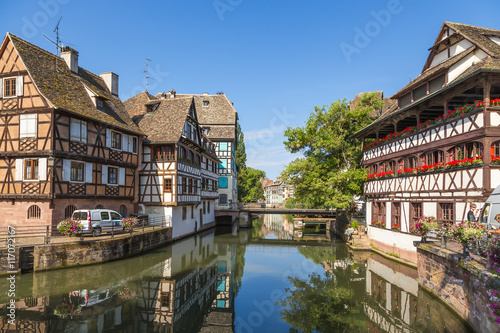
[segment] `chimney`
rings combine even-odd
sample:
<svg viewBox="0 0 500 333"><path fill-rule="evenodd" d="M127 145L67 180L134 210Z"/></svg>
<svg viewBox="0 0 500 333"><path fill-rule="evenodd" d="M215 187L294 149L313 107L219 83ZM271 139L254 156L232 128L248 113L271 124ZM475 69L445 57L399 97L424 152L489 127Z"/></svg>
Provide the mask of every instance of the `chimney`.
<svg viewBox="0 0 500 333"><path fill-rule="evenodd" d="M208 95L208 92L203 92L203 95L206 96Z"/></svg>
<svg viewBox="0 0 500 333"><path fill-rule="evenodd" d="M61 56L64 61L65 61L72 73L77 74L78 74L78 52L70 47L66 46L61 49Z"/></svg>
<svg viewBox="0 0 500 333"><path fill-rule="evenodd" d="M105 73L101 73L100 76L103 80L113 96L118 97L118 75L112 72L109 72Z"/></svg>
<svg viewBox="0 0 500 333"><path fill-rule="evenodd" d="M175 98L176 96L176 92L173 88L169 93L170 94L170 98Z"/></svg>

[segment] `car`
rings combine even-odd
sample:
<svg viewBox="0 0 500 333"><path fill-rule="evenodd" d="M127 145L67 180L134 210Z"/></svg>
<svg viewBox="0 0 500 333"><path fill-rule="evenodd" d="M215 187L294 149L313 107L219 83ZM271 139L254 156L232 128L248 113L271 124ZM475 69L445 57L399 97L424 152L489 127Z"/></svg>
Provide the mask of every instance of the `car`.
<svg viewBox="0 0 500 333"><path fill-rule="evenodd" d="M88 210L76 210L73 212L72 219L82 224L83 228L81 232L83 234L91 234L95 237L100 235L104 232L112 233L111 232L123 231L125 229L121 226L122 216L117 212L112 210L104 209L90 209Z"/></svg>

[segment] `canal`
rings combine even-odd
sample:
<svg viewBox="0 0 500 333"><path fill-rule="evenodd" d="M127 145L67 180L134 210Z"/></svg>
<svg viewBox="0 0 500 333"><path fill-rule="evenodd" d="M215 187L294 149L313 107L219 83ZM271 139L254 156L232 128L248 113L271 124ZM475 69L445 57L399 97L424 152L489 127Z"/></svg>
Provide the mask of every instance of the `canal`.
<svg viewBox="0 0 500 333"><path fill-rule="evenodd" d="M416 270L368 252L353 251L320 227L303 230L294 230L289 218L278 215L265 215L254 221L252 230L213 229L138 257L103 264L41 273L17 275L15 287L15 327L8 323L10 299L6 292L0 294L1 314L0 331L37 332L318 332L472 332L470 328L448 308L430 294L419 288ZM3 277L0 281L0 290L8 291L9 285L7 279Z"/></svg>

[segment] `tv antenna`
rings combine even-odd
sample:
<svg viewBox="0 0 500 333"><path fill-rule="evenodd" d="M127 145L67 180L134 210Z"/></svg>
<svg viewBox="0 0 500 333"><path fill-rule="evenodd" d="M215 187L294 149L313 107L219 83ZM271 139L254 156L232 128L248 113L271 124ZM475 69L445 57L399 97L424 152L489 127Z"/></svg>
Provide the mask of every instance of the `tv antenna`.
<svg viewBox="0 0 500 333"><path fill-rule="evenodd" d="M44 37L56 46L56 55L59 56L59 53L62 47L62 42L60 39L59 31L59 27L62 17L63 16L61 16L58 22L53 31L56 35L56 41L53 40L44 34L43 35Z"/></svg>
<svg viewBox="0 0 500 333"><path fill-rule="evenodd" d="M148 69L149 65L149 63L151 60L150 58L146 58L146 64L144 65L145 67L144 73L147 75L145 75L146 81L146 92L148 89L148 79L150 78Z"/></svg>

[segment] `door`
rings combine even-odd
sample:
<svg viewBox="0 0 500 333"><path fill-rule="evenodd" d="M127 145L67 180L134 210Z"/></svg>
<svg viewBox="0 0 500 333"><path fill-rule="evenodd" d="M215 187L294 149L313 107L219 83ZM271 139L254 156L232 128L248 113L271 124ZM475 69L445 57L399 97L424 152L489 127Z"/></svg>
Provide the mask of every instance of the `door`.
<svg viewBox="0 0 500 333"><path fill-rule="evenodd" d="M111 224L115 232L118 230L122 230L123 229L121 225L120 224L122 220L122 216L119 213L112 211L110 213L111 220Z"/></svg>
<svg viewBox="0 0 500 333"><path fill-rule="evenodd" d="M100 214L101 219L100 224L101 228L101 232L106 232L111 231L111 223L110 216L108 211L101 211Z"/></svg>

